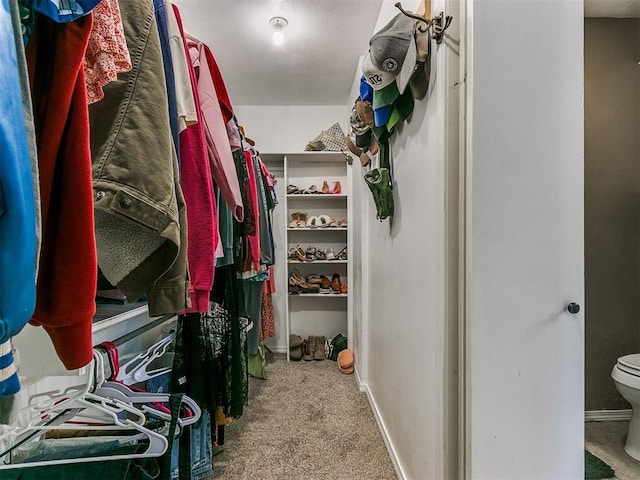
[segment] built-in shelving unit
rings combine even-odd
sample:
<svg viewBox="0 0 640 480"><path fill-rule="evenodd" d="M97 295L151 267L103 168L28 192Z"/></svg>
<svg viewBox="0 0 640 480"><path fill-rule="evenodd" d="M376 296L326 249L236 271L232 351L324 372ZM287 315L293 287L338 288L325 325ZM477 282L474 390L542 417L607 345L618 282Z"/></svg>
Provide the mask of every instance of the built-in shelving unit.
<svg viewBox="0 0 640 480"><path fill-rule="evenodd" d="M349 256L352 235L348 226L352 224L352 200L348 194L352 179L351 167L342 152L305 152L292 154L283 154L285 185L294 185L301 190L308 189L313 186L320 191L325 180L332 191L337 181L341 186L341 193L287 194L284 200L285 222L283 226L285 233L285 251L286 277L285 291L289 291L289 280L294 270L305 278L311 274L323 275L330 279L336 274L340 276L340 282L347 286L347 293L290 293L286 295L286 338L293 333L305 338L311 335L321 335L331 338L340 333L351 338L353 301L348 292L349 279L352 275L352 266ZM301 261L287 259L288 251L298 246L305 250L309 247L325 250L329 248L337 255L345 246L347 250L347 259ZM346 226L334 227L288 227L295 212L306 213L307 217L325 215L334 220L346 219Z"/></svg>

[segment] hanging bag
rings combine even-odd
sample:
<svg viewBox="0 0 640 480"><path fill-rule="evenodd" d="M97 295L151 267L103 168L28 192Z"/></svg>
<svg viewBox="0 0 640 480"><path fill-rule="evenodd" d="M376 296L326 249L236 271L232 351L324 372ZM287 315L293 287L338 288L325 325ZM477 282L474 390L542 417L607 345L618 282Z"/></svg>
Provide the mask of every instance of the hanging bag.
<svg viewBox="0 0 640 480"><path fill-rule="evenodd" d="M327 129L322 131L315 139L309 142L305 148L305 151L347 151L347 146L345 140L345 135L339 123L335 122L332 126Z"/></svg>

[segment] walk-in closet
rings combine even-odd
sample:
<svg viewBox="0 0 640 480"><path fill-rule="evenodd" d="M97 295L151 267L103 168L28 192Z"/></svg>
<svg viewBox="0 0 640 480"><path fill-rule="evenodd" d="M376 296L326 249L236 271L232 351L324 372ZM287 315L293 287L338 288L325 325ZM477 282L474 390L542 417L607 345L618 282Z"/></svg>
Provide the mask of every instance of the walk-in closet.
<svg viewBox="0 0 640 480"><path fill-rule="evenodd" d="M1 296L0 479L100 477L104 479L299 478L396 478L402 470L384 421L373 391L386 368L367 367L382 329L368 336L369 298L402 285L405 274L378 280L367 260L374 230L391 229L388 238L411 236L415 225L401 231L403 212L416 207L405 198L407 148L417 152L430 98L436 97L436 52L454 17L424 0L397 7L388 1L308 2L297 1L79 0L70 2L3 0L0 11L2 50L2 97L7 115L2 124ZM327 25L350 25L349 34L327 35Z"/></svg>
<svg viewBox="0 0 640 480"><path fill-rule="evenodd" d="M612 367L631 375L638 305L634 300L637 220L634 216L637 132L639 0L0 0L0 469L0 480L99 478L103 480L376 479L582 479L588 472L585 414L626 423L634 416L610 377ZM605 3L630 19L594 19Z"/></svg>

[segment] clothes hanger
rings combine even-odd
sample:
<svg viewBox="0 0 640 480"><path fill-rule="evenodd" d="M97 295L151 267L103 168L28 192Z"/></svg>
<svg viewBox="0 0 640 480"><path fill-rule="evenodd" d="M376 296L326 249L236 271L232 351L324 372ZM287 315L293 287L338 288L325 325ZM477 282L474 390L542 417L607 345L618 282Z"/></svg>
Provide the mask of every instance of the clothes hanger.
<svg viewBox="0 0 640 480"><path fill-rule="evenodd" d="M152 345L144 352L140 353L124 364L119 366L119 370L116 377L116 380L125 384L129 385L142 382L165 374L171 372L171 367L165 367L147 371L147 367L155 360L164 355L171 343L175 340L176 335L175 331L171 333Z"/></svg>
<svg viewBox="0 0 640 480"><path fill-rule="evenodd" d="M139 433L134 438L149 440L146 451L124 455L120 454L45 461L8 464L0 464L0 470L85 462L91 462L150 457L157 457L161 455L167 450L168 442L164 436L143 426L146 421L145 413L131 405L115 398L106 398L92 392L92 384L95 377L96 369L95 363L100 363L99 356L94 353L94 361L89 366L89 371L87 377L87 385L80 396L74 395L58 401L54 401L54 405L44 411L38 412L37 418L31 420L26 427L15 427L0 437L0 442L6 438L18 438L11 447L0 454L0 458L4 458L24 442L51 430L135 430ZM60 423L61 418L65 422L69 419L67 415L70 411L74 412L85 409L96 410L111 420L111 424L96 425ZM65 393L55 392L53 399L59 398ZM124 442L133 438L129 435L122 438ZM53 419L43 425L42 418ZM126 418L119 418L124 414L128 414Z"/></svg>
<svg viewBox="0 0 640 480"><path fill-rule="evenodd" d="M106 397L137 404L160 403L168 403L170 398L170 394L143 392L136 391L131 389L126 385L118 382L106 381L100 387L96 389L96 393ZM178 419L179 425L184 426L190 425L195 423L200 419L202 411L196 402L191 398L184 394L182 403L188 407L193 416ZM170 420L171 415L148 406L144 405L140 407L145 411L148 411L163 419Z"/></svg>

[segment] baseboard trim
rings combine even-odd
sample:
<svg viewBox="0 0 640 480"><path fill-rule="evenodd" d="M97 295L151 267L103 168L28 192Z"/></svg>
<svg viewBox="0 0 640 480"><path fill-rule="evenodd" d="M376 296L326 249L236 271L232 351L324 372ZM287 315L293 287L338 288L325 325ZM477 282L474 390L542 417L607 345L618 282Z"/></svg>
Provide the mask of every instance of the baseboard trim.
<svg viewBox="0 0 640 480"><path fill-rule="evenodd" d="M396 452L378 408L371 392L367 384L360 384L360 390L365 393L374 415L375 419L384 441L386 447L399 480L406 480L407 478L401 466Z"/></svg>
<svg viewBox="0 0 640 480"><path fill-rule="evenodd" d="M287 347L285 346L268 346L269 349L274 353L287 353Z"/></svg>
<svg viewBox="0 0 640 480"><path fill-rule="evenodd" d="M358 387L360 392L364 393L365 391L365 387L362 382L357 366L355 367L354 368L354 373Z"/></svg>
<svg viewBox="0 0 640 480"><path fill-rule="evenodd" d="M607 410L589 411L585 411L585 421L626 421L630 420L632 413L631 408L626 410Z"/></svg>

